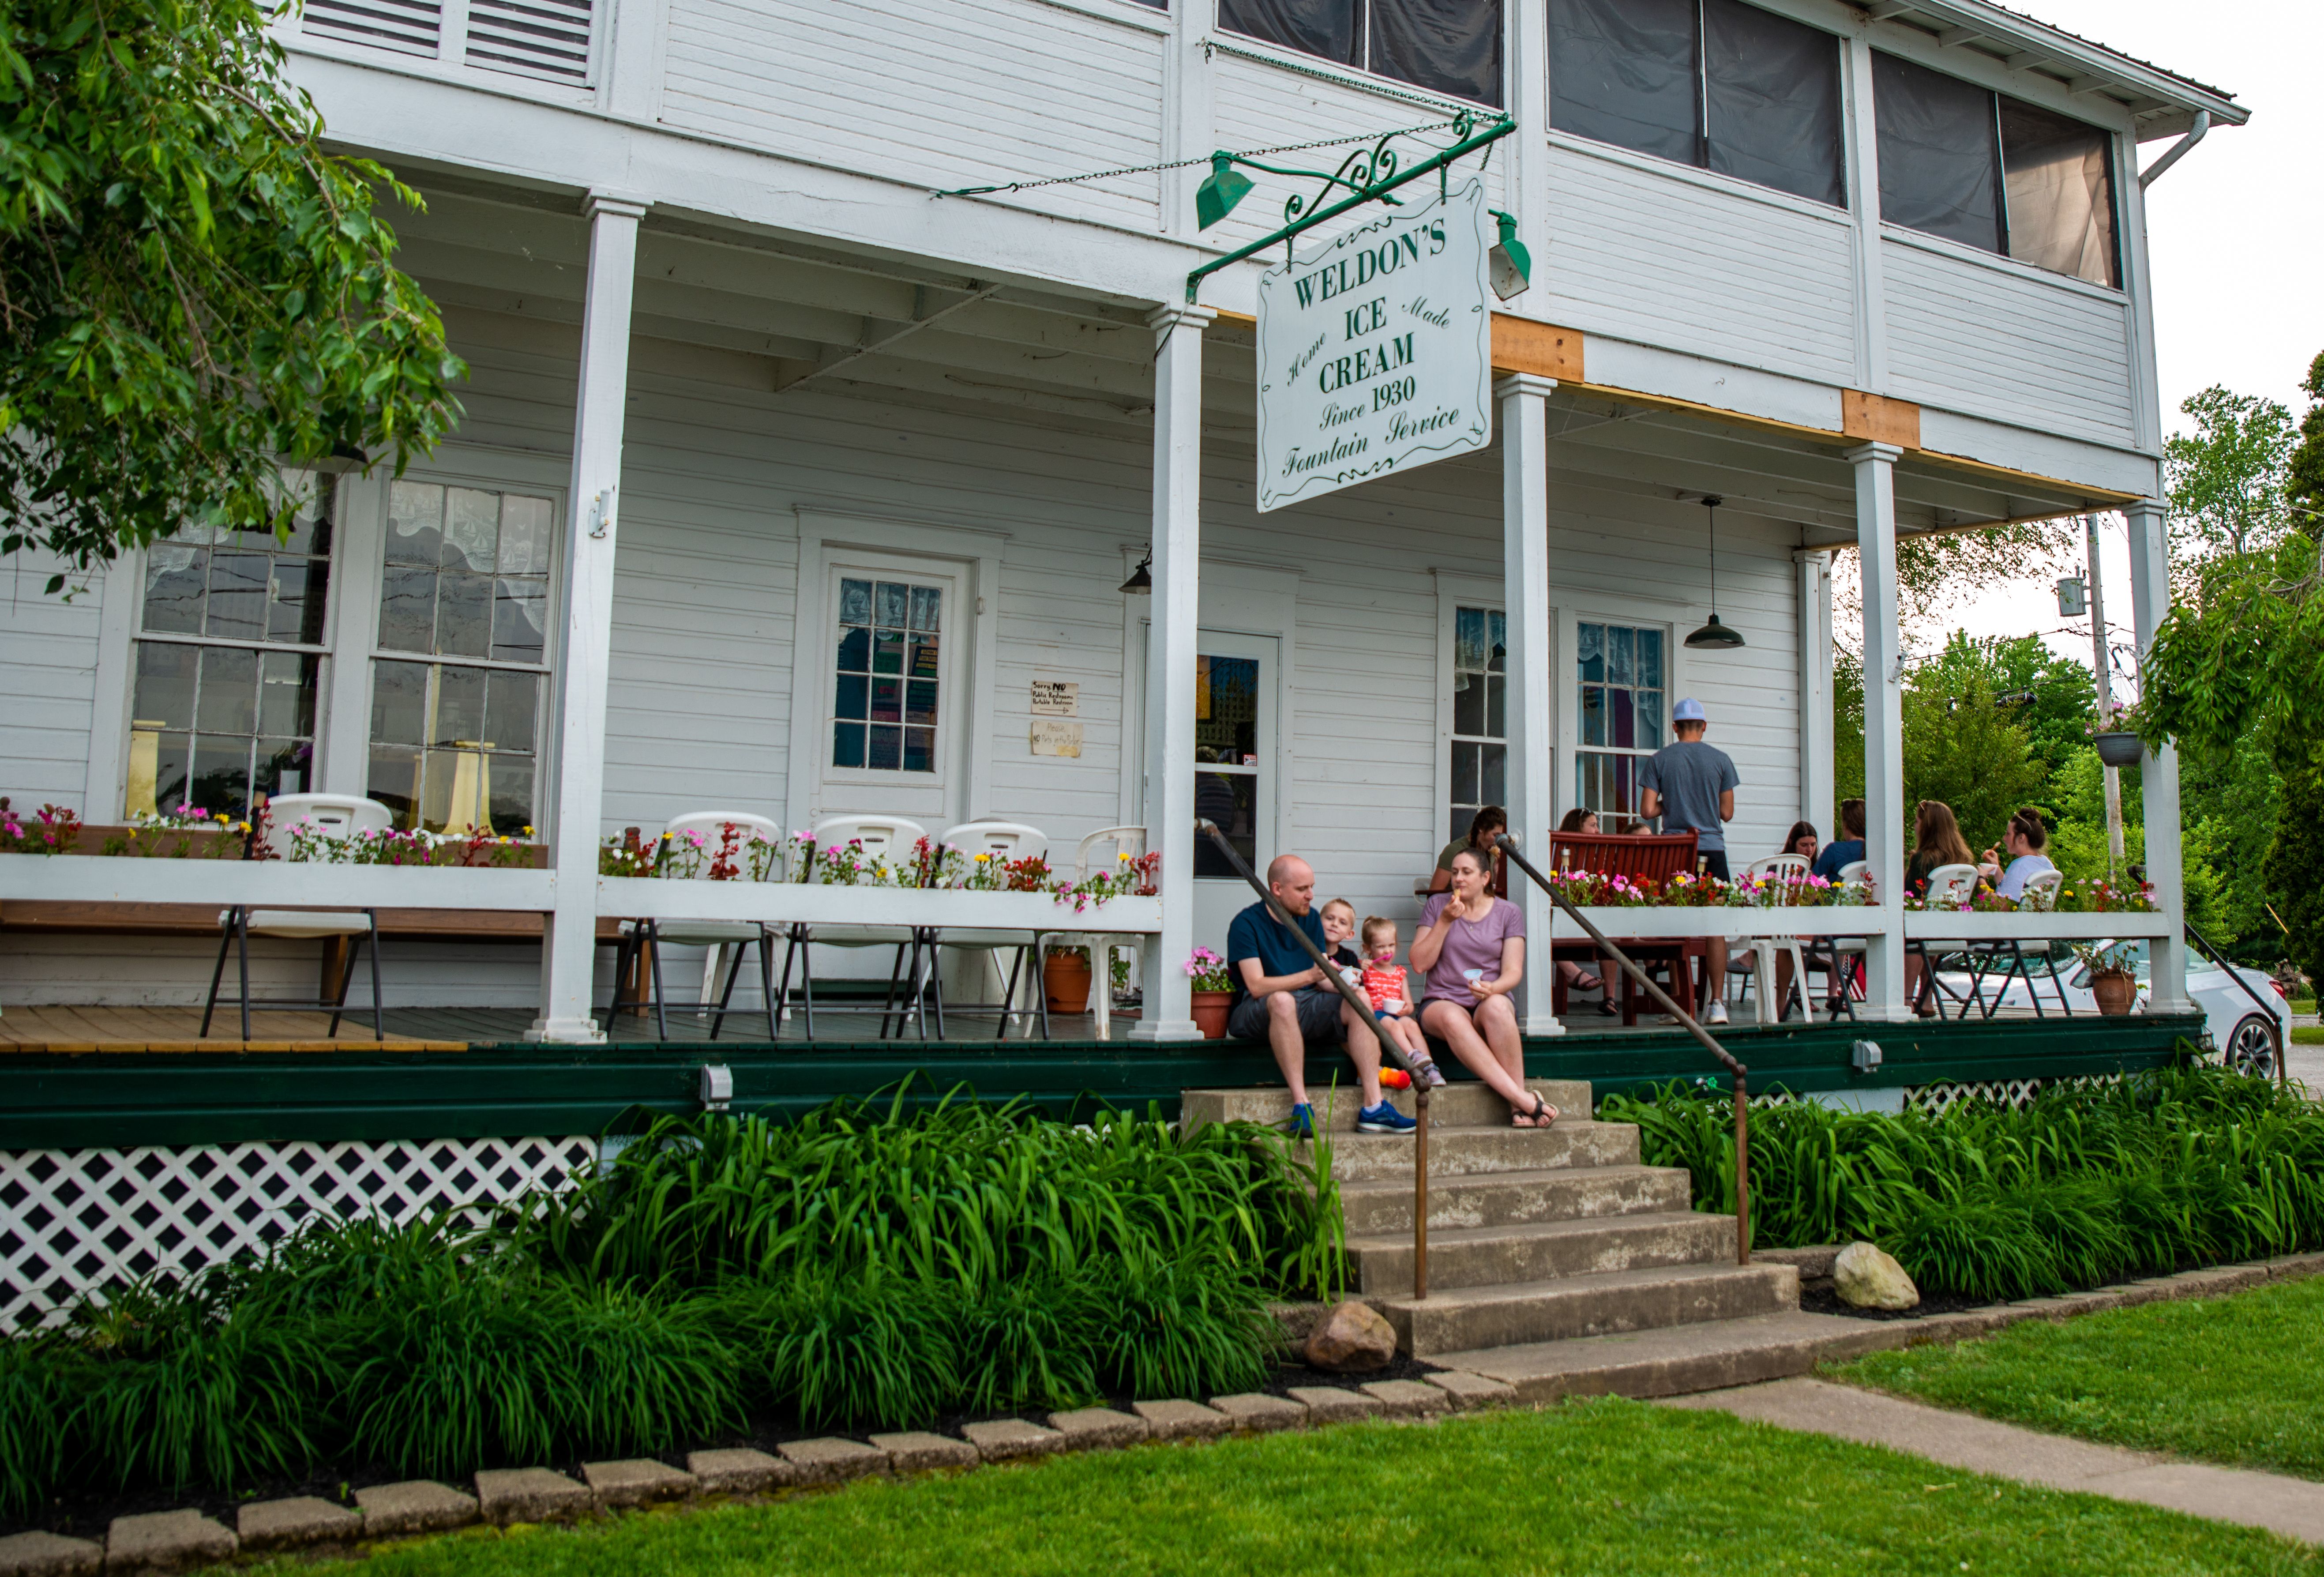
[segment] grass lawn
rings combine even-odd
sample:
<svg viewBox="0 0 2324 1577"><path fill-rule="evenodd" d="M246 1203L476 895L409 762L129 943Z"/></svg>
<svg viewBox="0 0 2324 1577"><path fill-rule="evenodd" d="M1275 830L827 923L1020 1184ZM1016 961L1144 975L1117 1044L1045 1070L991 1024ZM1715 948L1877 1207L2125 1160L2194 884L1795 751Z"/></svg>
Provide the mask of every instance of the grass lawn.
<svg viewBox="0 0 2324 1577"><path fill-rule="evenodd" d="M2324 1025L2295 1025L2289 1030L2292 1044L2324 1044Z"/></svg>
<svg viewBox="0 0 2324 1577"><path fill-rule="evenodd" d="M2034 1573L2324 1572L2324 1554L2267 1535L2115 1502L1980 1479L1885 1452L1740 1422L1726 1415L1600 1400L1551 1409L1462 1416L1426 1428L1373 1424L1185 1447L1158 1445L907 1481L872 1480L766 1505L648 1514L580 1530L475 1531L372 1554L365 1576L672 1573L1074 1573L1222 1572L1501 1573Z"/></svg>
<svg viewBox="0 0 2324 1577"><path fill-rule="evenodd" d="M2082 1316L2064 1322L2026 1322L1978 1341L1875 1354L1830 1371L1834 1378L2057 1433L2324 1480L2324 1278L2308 1278L2215 1299L2156 1303Z"/></svg>

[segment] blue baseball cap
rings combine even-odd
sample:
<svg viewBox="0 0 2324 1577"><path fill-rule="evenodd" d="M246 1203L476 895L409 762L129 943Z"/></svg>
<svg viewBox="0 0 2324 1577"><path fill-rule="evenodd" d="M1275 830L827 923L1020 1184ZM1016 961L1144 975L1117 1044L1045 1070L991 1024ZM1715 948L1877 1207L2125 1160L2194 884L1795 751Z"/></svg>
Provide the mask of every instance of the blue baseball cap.
<svg viewBox="0 0 2324 1577"><path fill-rule="evenodd" d="M1698 700L1692 698L1683 698L1675 703L1672 715L1674 722L1689 721L1707 722L1707 717L1703 707Z"/></svg>

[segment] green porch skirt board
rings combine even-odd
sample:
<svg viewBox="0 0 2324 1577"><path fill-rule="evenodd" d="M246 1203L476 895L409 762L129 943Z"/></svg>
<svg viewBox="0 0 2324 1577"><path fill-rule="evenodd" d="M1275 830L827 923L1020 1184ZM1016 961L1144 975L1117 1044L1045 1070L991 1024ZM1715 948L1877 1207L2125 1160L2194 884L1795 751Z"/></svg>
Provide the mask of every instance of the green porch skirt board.
<svg viewBox="0 0 2324 1577"><path fill-rule="evenodd" d="M1060 1117L1103 1104L1176 1117L1183 1089L1273 1085L1278 1079L1268 1050L1259 1043L911 1042L756 1044L740 1042L575 1048L494 1044L456 1053L13 1054L0 1059L0 1150L110 1148L215 1143L503 1137L633 1132L656 1114L696 1112L699 1067L723 1062L733 1072L736 1111L783 1118L844 1095L868 1096L909 1079L924 1099L964 1084L986 1099L1023 1097ZM1729 1027L1720 1041L1750 1069L1751 1093L1886 1089L1944 1082L2062 1078L2115 1073L2167 1063L2180 1041L2201 1035L2201 1018L2140 1016ZM1620 1034L1579 1032L1527 1043L1531 1076L1589 1081L1600 1094L1713 1073L1707 1053L1675 1030ZM1317 1100L1351 1097L1352 1068L1337 1055L1311 1057L1307 1078ZM1877 1041L1885 1061L1871 1075L1851 1071L1850 1045L1860 1037Z"/></svg>

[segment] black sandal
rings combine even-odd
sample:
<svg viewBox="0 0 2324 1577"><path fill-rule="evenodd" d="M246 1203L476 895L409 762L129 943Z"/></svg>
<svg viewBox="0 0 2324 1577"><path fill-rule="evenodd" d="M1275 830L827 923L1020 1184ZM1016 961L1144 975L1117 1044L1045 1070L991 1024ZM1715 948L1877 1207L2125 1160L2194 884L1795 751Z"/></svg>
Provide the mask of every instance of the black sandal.
<svg viewBox="0 0 2324 1577"><path fill-rule="evenodd" d="M1534 1101L1534 1109L1529 1113L1520 1113L1512 1109L1511 1117L1512 1126L1516 1127L1536 1129L1550 1127L1562 1115L1560 1109L1548 1102L1536 1092L1527 1090Z"/></svg>

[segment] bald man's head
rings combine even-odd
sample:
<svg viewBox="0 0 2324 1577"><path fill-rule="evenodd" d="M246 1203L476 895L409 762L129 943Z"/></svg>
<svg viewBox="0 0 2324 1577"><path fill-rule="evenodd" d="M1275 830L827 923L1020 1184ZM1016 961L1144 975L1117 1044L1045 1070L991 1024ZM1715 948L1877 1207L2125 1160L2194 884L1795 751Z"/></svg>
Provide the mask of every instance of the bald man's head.
<svg viewBox="0 0 2324 1577"><path fill-rule="evenodd" d="M1312 904L1315 877L1311 867L1298 857L1283 855L1270 862L1268 871L1269 890L1289 913L1295 915L1305 915Z"/></svg>

